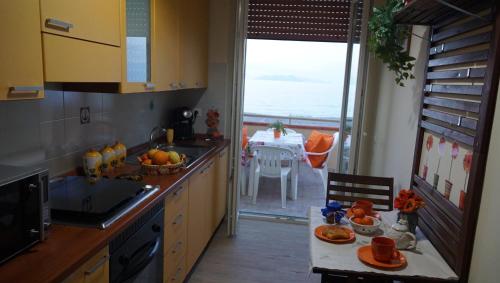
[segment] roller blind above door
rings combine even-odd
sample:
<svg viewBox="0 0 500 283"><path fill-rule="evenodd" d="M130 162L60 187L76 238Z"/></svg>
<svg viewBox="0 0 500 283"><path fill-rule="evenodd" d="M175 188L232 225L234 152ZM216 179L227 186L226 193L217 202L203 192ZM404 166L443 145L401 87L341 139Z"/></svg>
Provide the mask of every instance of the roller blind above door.
<svg viewBox="0 0 500 283"><path fill-rule="evenodd" d="M341 42L346 43L348 39L349 23L351 0L249 0L247 39L254 39L288 40L303 41L336 42ZM362 5L357 5L356 14L354 18L359 19L356 23L354 31L354 43L358 43L361 31L361 23Z"/></svg>

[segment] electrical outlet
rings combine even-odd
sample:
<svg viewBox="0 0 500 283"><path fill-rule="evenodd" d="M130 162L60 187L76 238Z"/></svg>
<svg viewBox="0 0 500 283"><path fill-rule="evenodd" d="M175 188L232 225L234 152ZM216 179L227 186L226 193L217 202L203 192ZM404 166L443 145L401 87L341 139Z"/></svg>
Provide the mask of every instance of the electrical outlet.
<svg viewBox="0 0 500 283"><path fill-rule="evenodd" d="M81 107L80 110L80 123L82 124L86 124L90 123L90 107Z"/></svg>
<svg viewBox="0 0 500 283"><path fill-rule="evenodd" d="M194 108L193 111L193 113L197 111L198 113L198 117L202 117L202 109L200 108Z"/></svg>

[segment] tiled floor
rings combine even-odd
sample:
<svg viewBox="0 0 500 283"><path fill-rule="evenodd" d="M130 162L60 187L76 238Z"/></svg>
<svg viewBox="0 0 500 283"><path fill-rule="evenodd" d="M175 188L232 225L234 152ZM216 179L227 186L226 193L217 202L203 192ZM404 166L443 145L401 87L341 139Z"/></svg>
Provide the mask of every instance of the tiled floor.
<svg viewBox="0 0 500 283"><path fill-rule="evenodd" d="M239 223L237 236L230 238L226 237L226 228L224 224L219 228L204 254L195 267L187 283L282 283L294 282L309 283L320 283L320 276L316 274L309 274L308 225L288 224L255 220L241 219Z"/></svg>
<svg viewBox="0 0 500 283"><path fill-rule="evenodd" d="M281 201L280 178L260 178L259 189L256 205L252 205L252 198L249 196L241 195L240 202L240 210L243 212L252 212L299 217L307 217L307 211L310 206L323 206L325 201L326 193L323 188L320 175L312 170L306 163L301 162L299 169L298 194L297 200L292 200L287 198L286 208L281 208ZM288 184L288 189L290 189L290 180Z"/></svg>

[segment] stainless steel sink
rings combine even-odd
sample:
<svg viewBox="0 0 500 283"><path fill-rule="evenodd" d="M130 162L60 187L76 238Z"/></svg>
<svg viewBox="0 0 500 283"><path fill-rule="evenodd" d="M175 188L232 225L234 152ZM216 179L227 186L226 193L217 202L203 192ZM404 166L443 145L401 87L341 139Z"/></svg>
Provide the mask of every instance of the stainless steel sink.
<svg viewBox="0 0 500 283"><path fill-rule="evenodd" d="M188 167L199 158L208 152L212 147L204 146L198 146L178 145L180 146L174 145L170 146L162 145L159 149L166 151L175 151L181 154L185 154L187 157L187 167ZM139 152L139 153L128 156L126 160L126 163L137 164L137 158L146 152Z"/></svg>

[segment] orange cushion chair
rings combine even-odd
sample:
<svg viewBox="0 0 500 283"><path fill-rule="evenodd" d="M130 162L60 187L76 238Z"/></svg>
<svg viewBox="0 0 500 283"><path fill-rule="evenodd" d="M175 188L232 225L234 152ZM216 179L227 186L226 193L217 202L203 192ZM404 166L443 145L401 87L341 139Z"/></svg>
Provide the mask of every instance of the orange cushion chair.
<svg viewBox="0 0 500 283"><path fill-rule="evenodd" d="M305 148L306 152L315 153L321 153L326 152L330 149L333 144L333 136L331 135L319 132L320 131L313 130L310 135L305 144ZM308 158L313 168L321 168L323 164L327 157L327 153L323 155L308 155Z"/></svg>

